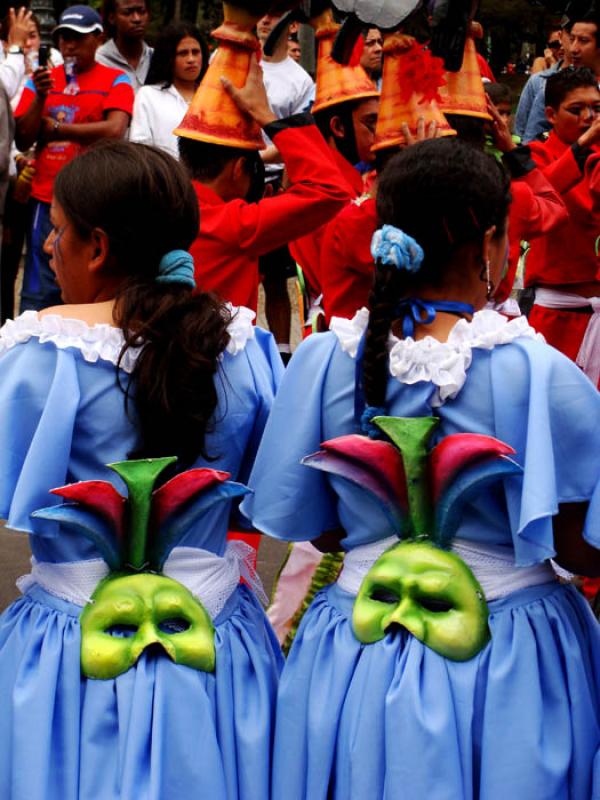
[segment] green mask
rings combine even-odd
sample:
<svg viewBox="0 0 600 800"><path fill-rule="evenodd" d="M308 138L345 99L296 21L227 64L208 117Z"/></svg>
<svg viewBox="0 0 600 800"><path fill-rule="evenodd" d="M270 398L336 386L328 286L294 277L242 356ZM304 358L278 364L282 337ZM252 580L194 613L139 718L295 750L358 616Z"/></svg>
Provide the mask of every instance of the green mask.
<svg viewBox="0 0 600 800"><path fill-rule="evenodd" d="M145 649L152 645L159 645L174 662L199 670L211 672L215 669L214 631L211 619L204 608L183 585L165 576L142 573L126 575L111 575L98 585L89 604L84 609L80 618L82 634L81 659L82 671L87 677L101 679L114 678L132 667Z"/></svg>
<svg viewBox="0 0 600 800"><path fill-rule="evenodd" d="M389 627L395 624L401 626L434 651L451 660L464 661L474 657L485 645L490 637L488 626L488 611L482 589L466 564L457 556L430 543L405 541L393 546L378 559L363 580L353 610L353 628L356 636L362 643L369 644L383 639Z"/></svg>

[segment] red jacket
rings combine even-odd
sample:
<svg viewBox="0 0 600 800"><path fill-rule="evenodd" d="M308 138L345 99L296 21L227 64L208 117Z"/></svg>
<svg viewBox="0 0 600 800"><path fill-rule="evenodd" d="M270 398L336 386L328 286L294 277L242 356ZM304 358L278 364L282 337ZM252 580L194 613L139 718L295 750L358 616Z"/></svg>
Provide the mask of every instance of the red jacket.
<svg viewBox="0 0 600 800"><path fill-rule="evenodd" d="M520 255L520 246L522 239L530 242L536 238L555 230L563 230L568 220L568 215L564 204L559 195L544 175L540 169L534 169L525 175L511 182L512 201L509 212L509 251L508 268L494 295L496 301L503 302L510 296L513 286Z"/></svg>
<svg viewBox="0 0 600 800"><path fill-rule="evenodd" d="M322 243L326 227L332 224L333 220L308 234L290 243L289 249L292 256L302 269L310 294L317 298L322 293L320 274L320 255ZM353 199L361 196L364 190L363 177L336 149L331 148L331 155L346 182L349 194Z"/></svg>
<svg viewBox="0 0 600 800"><path fill-rule="evenodd" d="M596 254L596 241L600 233L600 151L593 149L582 173L574 150L552 132L546 142L534 142L530 144L532 156L550 182L561 195L570 216L567 224L551 231L533 242L527 260L525 285L530 286L539 284L548 285L572 284L592 282L600 279L599 260Z"/></svg>
<svg viewBox="0 0 600 800"><path fill-rule="evenodd" d="M244 305L256 311L257 306L259 278L258 257L280 247L320 226L334 216L350 199L349 191L331 158L330 149L314 124L308 124L309 117L295 116L288 126L286 119L267 127L269 135L277 146L286 165L291 186L282 194L251 204L239 198L225 203L213 190L199 182L193 181L200 208L200 233L190 249L195 261L195 276L199 291L213 291L234 305Z"/></svg>
<svg viewBox="0 0 600 800"><path fill-rule="evenodd" d="M328 323L332 316L351 318L358 309L367 305L373 279L374 263L370 252L371 240L377 226L376 205L375 198L370 196L365 199L356 200L342 210L327 227L323 240L320 263L324 310Z"/></svg>

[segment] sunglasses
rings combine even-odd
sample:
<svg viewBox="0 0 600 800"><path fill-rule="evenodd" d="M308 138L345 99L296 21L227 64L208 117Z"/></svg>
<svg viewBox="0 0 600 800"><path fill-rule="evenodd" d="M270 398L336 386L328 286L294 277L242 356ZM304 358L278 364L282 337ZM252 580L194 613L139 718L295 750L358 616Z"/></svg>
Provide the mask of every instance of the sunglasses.
<svg viewBox="0 0 600 800"><path fill-rule="evenodd" d="M546 46L551 49L556 50L560 48L561 46L561 42L557 40L553 40L555 41L548 42Z"/></svg>

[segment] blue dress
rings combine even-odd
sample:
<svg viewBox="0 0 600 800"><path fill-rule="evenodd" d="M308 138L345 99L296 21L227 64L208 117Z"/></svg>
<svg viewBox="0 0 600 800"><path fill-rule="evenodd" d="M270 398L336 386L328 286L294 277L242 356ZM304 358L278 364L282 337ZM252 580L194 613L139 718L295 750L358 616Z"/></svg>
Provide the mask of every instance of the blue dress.
<svg viewBox="0 0 600 800"><path fill-rule="evenodd" d="M35 585L0 616L0 792L6 800L145 800L204 797L214 800L264 800L269 797L270 754L276 689L282 661L278 645L256 597L245 587L236 588L215 622L216 670L210 674L174 664L166 656L142 655L136 666L113 680L87 680L80 675L80 607ZM32 311L4 327L0 342L0 513L12 528L30 532L31 552L39 561L65 564L99 558L91 544L47 521L29 519L31 511L61 501L47 492L50 488L86 479L112 480L123 494L127 490L104 464L125 458L136 443L136 428L124 413L123 394L117 386L114 362L122 344L120 331L104 325L91 328L79 321L47 316L40 322ZM218 459L195 465L229 471L235 480L246 481L280 376L280 361L270 335L253 328L243 309L231 328L232 340L215 379L219 395L216 431L207 437L207 450ZM230 506L227 502L214 507L201 518L182 544L222 554L225 549Z"/></svg>
<svg viewBox="0 0 600 800"><path fill-rule="evenodd" d="M334 584L318 594L302 622L283 671L279 689L274 758L273 799L278 800L580 800L600 799L600 630L586 603L573 588L553 581L521 589L489 603L492 640L478 656L464 663L450 662L404 631L396 631L375 644L363 645L352 635L351 618L354 597ZM584 533L587 542L600 548L600 396L589 380L566 358L537 339L523 318L512 322L488 311L476 314L473 322L459 321L444 345L433 339L392 341L386 412L393 416L439 416L438 440L451 433L472 432L495 436L512 446L525 473L481 494L466 510L457 537L508 549L519 567L538 564L554 555L552 518L561 502L590 501ZM335 332L310 337L298 350L284 378L263 437L250 482L256 493L245 500L242 509L262 532L287 540L312 539L341 525L347 533L341 544L347 550L388 537L392 532L378 507L359 489L336 476L302 466L299 460L333 437L360 432L355 417L356 352L369 316L363 309L352 321L335 321Z"/></svg>

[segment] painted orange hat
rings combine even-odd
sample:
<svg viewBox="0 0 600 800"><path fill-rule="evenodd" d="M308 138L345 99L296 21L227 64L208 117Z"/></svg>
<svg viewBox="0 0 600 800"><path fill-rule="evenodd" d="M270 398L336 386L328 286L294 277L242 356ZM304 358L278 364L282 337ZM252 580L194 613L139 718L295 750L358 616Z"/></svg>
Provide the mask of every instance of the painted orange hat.
<svg viewBox="0 0 600 800"><path fill-rule="evenodd" d="M398 32L384 33L384 54L381 99L377 125L374 152L394 147L403 147L406 141L401 124L406 123L411 133L416 134L420 117L424 120L426 127L433 122L437 123L439 135L444 136L456 135L437 105L438 91L443 81L443 61L435 57L412 37Z"/></svg>
<svg viewBox="0 0 600 800"><path fill-rule="evenodd" d="M446 113L479 118L492 121L487 109L487 102L477 58L475 40L483 37L483 29L479 23L471 22L469 31L465 41L464 55L461 69L457 72L445 72L446 83L440 90L442 100L440 104L442 111Z"/></svg>
<svg viewBox="0 0 600 800"><path fill-rule="evenodd" d="M310 24L314 28L318 46L317 70L316 79L316 94L312 112L318 112L335 105L351 101L373 98L379 98L380 94L377 88L360 64L352 64L346 65L340 64L333 59L331 54L333 49L334 41L340 27L334 20L331 9L327 9L319 16L310 20Z"/></svg>
<svg viewBox="0 0 600 800"><path fill-rule="evenodd" d="M259 51L260 45L253 31L257 22L267 9L262 8L252 12L224 1L224 23L211 34L218 42L218 48L193 98L189 108L181 123L174 131L175 135L209 143L250 150L259 150L265 147L259 126L247 115L240 110L223 86L220 78L225 75L237 89L245 85L248 75L251 56Z"/></svg>

